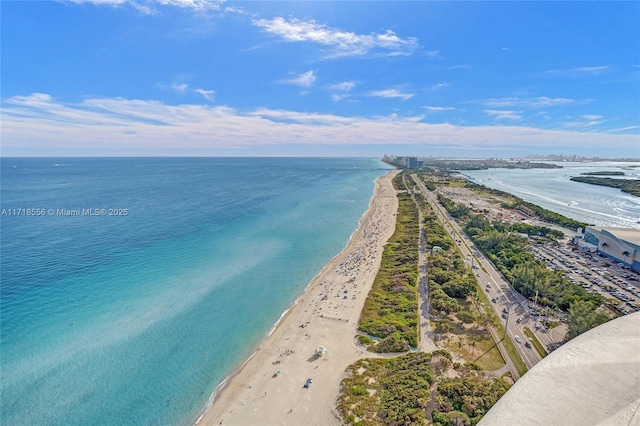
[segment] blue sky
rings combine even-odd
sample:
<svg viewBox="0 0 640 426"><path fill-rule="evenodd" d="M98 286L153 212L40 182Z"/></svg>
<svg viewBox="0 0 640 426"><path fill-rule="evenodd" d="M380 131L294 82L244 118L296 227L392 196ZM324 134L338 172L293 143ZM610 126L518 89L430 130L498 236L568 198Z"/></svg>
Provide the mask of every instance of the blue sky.
<svg viewBox="0 0 640 426"><path fill-rule="evenodd" d="M514 157L532 154L572 154L606 157L640 157L640 2L280 2L227 2L200 0L76 0L72 1L2 1L1 6L2 156L207 155L379 156L383 154L468 157Z"/></svg>

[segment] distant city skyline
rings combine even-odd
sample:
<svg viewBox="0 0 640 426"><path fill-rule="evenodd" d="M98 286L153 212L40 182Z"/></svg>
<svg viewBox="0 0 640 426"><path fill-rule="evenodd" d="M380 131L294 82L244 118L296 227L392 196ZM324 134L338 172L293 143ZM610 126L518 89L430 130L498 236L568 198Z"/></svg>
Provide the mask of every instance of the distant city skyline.
<svg viewBox="0 0 640 426"><path fill-rule="evenodd" d="M610 158L640 158L640 2L230 2L206 0L63 0L2 3L2 104L1 115L2 156L354 156L381 157L385 155L497 158L556 155Z"/></svg>

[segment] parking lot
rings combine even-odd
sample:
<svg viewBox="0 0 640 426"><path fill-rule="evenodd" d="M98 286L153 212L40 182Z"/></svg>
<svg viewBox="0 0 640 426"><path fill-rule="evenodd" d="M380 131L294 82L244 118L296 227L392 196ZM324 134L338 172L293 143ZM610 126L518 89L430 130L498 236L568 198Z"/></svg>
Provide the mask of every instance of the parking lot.
<svg viewBox="0 0 640 426"><path fill-rule="evenodd" d="M563 271L568 280L575 284L580 285L588 291L601 294L604 298L612 301L609 305L615 313L622 315L636 311L640 311L640 274L626 267L621 263L616 263L611 259L603 257L596 253L584 251L573 245L565 238L560 245L556 246L549 244L532 244L532 251L535 256L546 263L549 268Z"/></svg>

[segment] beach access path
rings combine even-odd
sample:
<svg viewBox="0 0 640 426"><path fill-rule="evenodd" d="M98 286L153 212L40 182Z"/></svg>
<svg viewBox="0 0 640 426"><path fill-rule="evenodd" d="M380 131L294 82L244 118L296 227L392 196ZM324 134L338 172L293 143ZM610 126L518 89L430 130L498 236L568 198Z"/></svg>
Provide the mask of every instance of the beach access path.
<svg viewBox="0 0 640 426"><path fill-rule="evenodd" d="M358 359L373 356L356 345L355 336L359 318L366 298L379 269L384 245L394 232L398 203L391 180L399 171L393 170L377 179L373 196L368 209L345 249L328 263L311 282L303 295L297 300L272 333L261 344L254 355L233 375L214 401L211 409L200 418L198 425L341 425L335 409L341 381L347 367ZM316 355L316 348L325 347L327 352L322 356ZM308 388L303 387L309 378L313 380Z"/></svg>

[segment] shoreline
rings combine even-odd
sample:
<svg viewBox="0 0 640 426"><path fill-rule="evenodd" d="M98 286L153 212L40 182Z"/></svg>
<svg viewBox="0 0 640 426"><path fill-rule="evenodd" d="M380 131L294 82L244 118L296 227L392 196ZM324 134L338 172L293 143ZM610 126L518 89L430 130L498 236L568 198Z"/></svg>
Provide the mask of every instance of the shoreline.
<svg viewBox="0 0 640 426"><path fill-rule="evenodd" d="M398 171L391 170L376 179L374 192L367 209L343 250L329 261L309 283L302 294L284 312L252 354L216 387L195 424L202 425L237 424L341 424L334 410L345 368L360 358L371 355L363 352L355 343L355 332L364 303L379 268L384 245L395 230L395 218L398 203L391 181ZM328 350L322 357L314 354L320 345ZM308 377L314 381L308 389L302 388Z"/></svg>

